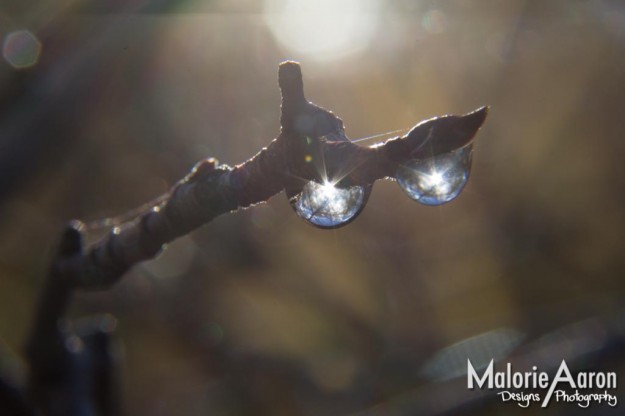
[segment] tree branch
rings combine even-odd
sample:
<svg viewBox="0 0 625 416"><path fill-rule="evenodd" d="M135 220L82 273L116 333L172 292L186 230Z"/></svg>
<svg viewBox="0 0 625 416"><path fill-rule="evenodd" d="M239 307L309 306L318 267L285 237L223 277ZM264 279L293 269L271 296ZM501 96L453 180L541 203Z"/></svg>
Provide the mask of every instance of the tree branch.
<svg viewBox="0 0 625 416"><path fill-rule="evenodd" d="M218 215L263 202L284 189L296 194L309 180L321 181L323 176L336 179L339 186L372 184L376 180L393 176L398 165L411 159L429 157L457 149L470 143L485 119L489 108L483 107L463 116L444 116L424 121L415 126L407 135L389 140L375 147L363 147L350 142L345 135L342 120L329 111L312 104L305 99L300 65L294 62L283 62L279 68L279 83L282 93L281 134L251 159L233 168L210 159L199 162L189 174L175 186L166 200L134 221L114 228L110 234L83 253L57 259L56 267L63 276L67 276L75 287L90 289L107 287L114 283L131 267L138 262L154 257L163 245L210 221ZM77 223L73 226L80 231L81 226Z"/></svg>
<svg viewBox="0 0 625 416"><path fill-rule="evenodd" d="M455 150L470 143L485 119L488 109L483 107L463 116L444 116L420 122L407 134L373 147L361 147L349 141L345 134L342 120L330 112L307 101L304 94L301 70L297 62L283 62L279 68L279 84L282 95L280 135L248 161L234 167L219 164L214 158L200 161L185 178L178 182L159 204L131 221L113 229L108 235L87 249L83 247L83 224L77 221L70 223L63 236L57 256L53 261L39 303L34 326L26 349L31 366L30 391L33 400L41 408L62 409L78 399L53 393L59 386L86 382L81 378L70 379L66 369L82 359L80 354L67 348L68 340L77 336L59 328L58 323L64 315L74 290L106 288L118 281L125 272L138 262L154 257L166 243L186 234L219 215L263 202L285 189L289 197L300 192L305 184L312 180L320 182L329 179L337 186L370 185L378 179L393 177L398 166L408 160L430 157Z"/></svg>

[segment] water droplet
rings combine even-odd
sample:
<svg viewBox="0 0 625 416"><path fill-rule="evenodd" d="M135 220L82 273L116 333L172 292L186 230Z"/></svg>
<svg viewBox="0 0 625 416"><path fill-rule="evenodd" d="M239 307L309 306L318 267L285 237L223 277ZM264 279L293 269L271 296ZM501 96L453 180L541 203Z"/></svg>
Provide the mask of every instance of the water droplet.
<svg viewBox="0 0 625 416"><path fill-rule="evenodd" d="M335 228L345 225L351 221L361 212L365 205L369 195L371 186L354 186L346 188L340 188L329 182L321 184L314 181L309 181L303 188L300 193L290 198L290 204L296 213L310 223L321 228Z"/></svg>
<svg viewBox="0 0 625 416"><path fill-rule="evenodd" d="M396 180L409 197L425 205L439 205L449 202L458 196L468 181L471 166L472 152L472 144L457 150L426 159L412 160L400 166L397 171Z"/></svg>

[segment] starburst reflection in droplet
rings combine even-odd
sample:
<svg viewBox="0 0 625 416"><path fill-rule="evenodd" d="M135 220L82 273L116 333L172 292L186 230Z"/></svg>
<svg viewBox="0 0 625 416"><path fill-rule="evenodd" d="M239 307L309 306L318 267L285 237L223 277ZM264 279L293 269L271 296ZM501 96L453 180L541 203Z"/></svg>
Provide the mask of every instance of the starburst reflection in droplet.
<svg viewBox="0 0 625 416"><path fill-rule="evenodd" d="M407 194L411 198L425 205L439 205L449 202L458 196L468 181L471 165L472 145L427 159L412 160L400 166L396 174L397 182Z"/></svg>
<svg viewBox="0 0 625 416"><path fill-rule="evenodd" d="M358 215L366 202L367 188L360 186L354 186L346 188L341 188L329 181L325 181L321 184L314 181L310 181L304 187L300 193L291 199L291 205L297 214L312 224L322 228L335 228L346 224Z"/></svg>

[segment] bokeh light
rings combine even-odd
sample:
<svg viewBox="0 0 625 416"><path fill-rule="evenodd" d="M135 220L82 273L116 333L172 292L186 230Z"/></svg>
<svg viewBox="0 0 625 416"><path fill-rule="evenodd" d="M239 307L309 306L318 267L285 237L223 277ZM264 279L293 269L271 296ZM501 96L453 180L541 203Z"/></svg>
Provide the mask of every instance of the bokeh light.
<svg viewBox="0 0 625 416"><path fill-rule="evenodd" d="M3 43L2 53L5 60L12 66L17 69L32 67L38 62L42 47L41 43L34 34L27 30L19 30L7 34Z"/></svg>
<svg viewBox="0 0 625 416"><path fill-rule="evenodd" d="M429 11L423 16L422 21L422 26L428 33L433 34L440 34L444 33L447 27L447 23L445 14L441 11L437 9L434 9Z"/></svg>
<svg viewBox="0 0 625 416"><path fill-rule="evenodd" d="M379 4L377 0L341 0L337 1L323 0L312 2L304 0L267 0L265 4L265 19L276 39L288 49L297 54L305 55L317 60L331 60L361 51L368 46L378 27L378 15Z"/></svg>

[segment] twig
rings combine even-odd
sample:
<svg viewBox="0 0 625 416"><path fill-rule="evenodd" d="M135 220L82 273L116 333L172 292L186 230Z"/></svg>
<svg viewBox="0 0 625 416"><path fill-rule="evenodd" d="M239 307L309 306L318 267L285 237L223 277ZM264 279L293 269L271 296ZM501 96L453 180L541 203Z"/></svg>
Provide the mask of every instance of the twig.
<svg viewBox="0 0 625 416"><path fill-rule="evenodd" d="M210 159L198 163L187 177L179 182L165 201L133 222L114 228L110 234L83 253L57 260L56 267L76 287L89 289L107 287L114 283L131 267L138 262L154 257L164 244L184 235L222 214L263 202L284 189L299 189L309 180L320 180L320 166L316 163L307 163L306 160L324 160L325 173L330 177L340 175L339 186L373 183L376 179L394 176L397 165L410 159L428 157L463 147L471 141L487 115L487 106L463 116L445 116L428 120L417 125L405 136L389 140L375 147L361 147L346 140L342 121L332 113L305 100L300 66L294 62L284 62L279 69L279 83L282 93L281 134L251 159L232 168ZM74 227L80 231L80 226L77 222Z"/></svg>
<svg viewBox="0 0 625 416"><path fill-rule="evenodd" d="M335 178L336 186L369 185L380 178L393 177L398 165L412 159L430 157L460 148L470 143L485 119L488 109L483 107L463 116L443 116L421 122L404 136L391 139L382 144L371 147L361 147L349 141L345 134L342 120L330 112L307 101L304 94L301 70L297 62L285 62L280 65L278 77L282 95L280 135L251 159L232 168L210 159L199 162L188 175L177 184L161 203L132 221L115 228L109 234L86 250L82 247L82 224L76 220L70 224L63 238L58 256L53 261L42 296L28 348L32 375L31 390L37 390L39 377L55 370L54 359L64 355L66 336L57 328L75 289L99 289L108 287L118 281L125 272L138 262L154 257L164 244L186 234L219 215L263 202L285 189L288 196L298 192L309 180L321 181L323 177Z"/></svg>

